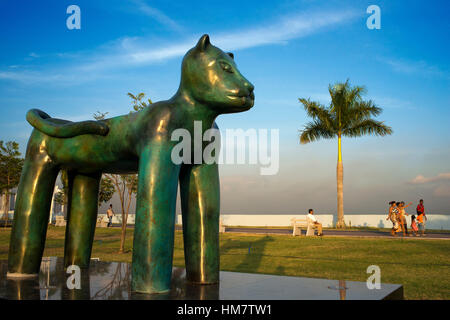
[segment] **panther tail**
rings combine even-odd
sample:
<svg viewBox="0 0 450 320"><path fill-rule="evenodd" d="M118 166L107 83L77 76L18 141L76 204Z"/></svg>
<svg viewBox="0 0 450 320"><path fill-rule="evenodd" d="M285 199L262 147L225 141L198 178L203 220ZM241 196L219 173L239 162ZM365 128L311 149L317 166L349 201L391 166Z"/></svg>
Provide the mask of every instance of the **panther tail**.
<svg viewBox="0 0 450 320"><path fill-rule="evenodd" d="M88 134L102 135L103 136L107 134L109 130L109 128L106 123L98 121L69 122L71 121L52 118L49 115L42 111L37 109L32 109L27 112L26 119L36 129L50 136L60 138L69 138L81 135Z"/></svg>

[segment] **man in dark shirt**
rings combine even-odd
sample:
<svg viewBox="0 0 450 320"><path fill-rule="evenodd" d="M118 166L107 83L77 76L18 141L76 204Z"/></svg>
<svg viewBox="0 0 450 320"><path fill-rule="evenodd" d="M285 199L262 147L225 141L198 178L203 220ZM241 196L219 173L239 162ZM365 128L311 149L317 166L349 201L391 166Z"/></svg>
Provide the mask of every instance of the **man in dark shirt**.
<svg viewBox="0 0 450 320"><path fill-rule="evenodd" d="M427 219L423 203L424 202L423 199L420 199L420 201L417 207L416 212L419 216L419 214L423 214L423 215L425 219L426 222Z"/></svg>

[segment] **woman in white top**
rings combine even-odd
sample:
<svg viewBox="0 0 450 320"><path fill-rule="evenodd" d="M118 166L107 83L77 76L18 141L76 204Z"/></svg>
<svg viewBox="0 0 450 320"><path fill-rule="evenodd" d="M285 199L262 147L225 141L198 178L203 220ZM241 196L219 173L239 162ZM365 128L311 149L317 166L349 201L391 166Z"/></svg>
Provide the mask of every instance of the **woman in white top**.
<svg viewBox="0 0 450 320"><path fill-rule="evenodd" d="M386 220L391 220L392 224L393 222L393 227L391 230L391 235L396 236L396 233L399 227L398 218L398 212L399 212L395 201L390 201L392 202L389 202L390 207L389 208L389 212L388 216Z"/></svg>

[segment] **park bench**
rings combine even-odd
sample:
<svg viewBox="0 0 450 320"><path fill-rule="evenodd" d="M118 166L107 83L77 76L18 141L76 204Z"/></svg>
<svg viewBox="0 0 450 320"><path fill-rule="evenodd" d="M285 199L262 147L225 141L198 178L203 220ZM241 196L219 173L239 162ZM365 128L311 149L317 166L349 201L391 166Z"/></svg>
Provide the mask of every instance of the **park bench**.
<svg viewBox="0 0 450 320"><path fill-rule="evenodd" d="M104 218L106 218L102 215L99 215L97 219L96 227L106 228L108 223Z"/></svg>
<svg viewBox="0 0 450 320"><path fill-rule="evenodd" d="M314 236L314 228L313 224L308 220L310 219L306 218L301 219L291 218L291 223L293 227L293 236L300 235L301 235L301 230L302 228L306 230L306 236Z"/></svg>
<svg viewBox="0 0 450 320"><path fill-rule="evenodd" d="M66 226L66 222L64 218L65 217L61 215L57 215L55 218L55 226L59 227L63 227Z"/></svg>

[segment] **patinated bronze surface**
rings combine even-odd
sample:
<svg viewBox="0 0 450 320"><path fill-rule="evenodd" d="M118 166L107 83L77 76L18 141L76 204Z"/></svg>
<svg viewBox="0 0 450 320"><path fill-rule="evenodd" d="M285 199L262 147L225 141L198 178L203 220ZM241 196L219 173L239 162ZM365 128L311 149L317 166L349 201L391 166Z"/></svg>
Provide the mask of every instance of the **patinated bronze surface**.
<svg viewBox="0 0 450 320"><path fill-rule="evenodd" d="M65 246L65 267L74 264L86 269L89 264L96 221L99 181L102 173L138 173L139 177L132 261L132 290L139 292L163 292L169 290L172 268L176 200L178 181L180 184L187 279L192 282L206 284L219 282L219 219L220 199L219 180L217 163L209 164L175 164L171 158L171 151L178 142L170 140L173 130L184 128L194 137L194 121L201 121L203 132L215 126L215 119L219 114L246 111L254 105L253 85L241 75L231 55L210 44L208 35L203 35L194 48L188 51L183 60L180 87L171 99L155 103L150 107L142 111L100 121L88 121L77 123L52 118L42 111L30 109L26 119L35 127L28 142L25 162L19 186L9 251L8 277L22 277L38 274L44 246L51 201L55 181L60 170L67 170L69 179L68 219Z"/></svg>

